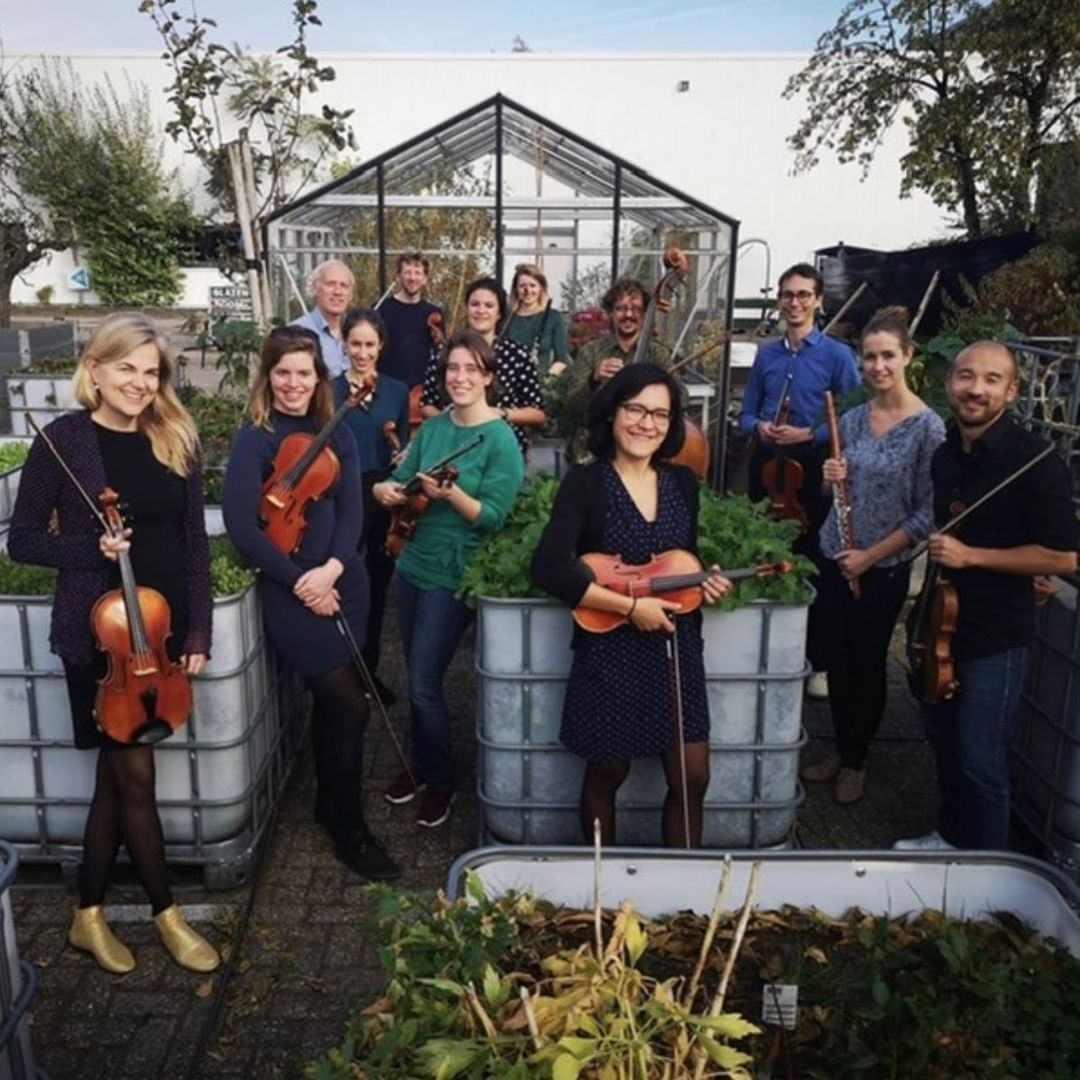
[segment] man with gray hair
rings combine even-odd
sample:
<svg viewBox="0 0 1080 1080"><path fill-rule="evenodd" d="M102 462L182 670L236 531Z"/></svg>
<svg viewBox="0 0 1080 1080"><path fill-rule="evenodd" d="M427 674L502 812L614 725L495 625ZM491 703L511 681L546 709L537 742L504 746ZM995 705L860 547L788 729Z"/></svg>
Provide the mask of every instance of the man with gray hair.
<svg viewBox="0 0 1080 1080"><path fill-rule="evenodd" d="M314 301L313 309L297 319L291 324L309 329L318 334L324 360L331 376L335 377L348 369L349 363L341 333L342 317L353 301L354 289L354 276L349 267L341 260L331 259L318 265L310 275L309 288Z"/></svg>

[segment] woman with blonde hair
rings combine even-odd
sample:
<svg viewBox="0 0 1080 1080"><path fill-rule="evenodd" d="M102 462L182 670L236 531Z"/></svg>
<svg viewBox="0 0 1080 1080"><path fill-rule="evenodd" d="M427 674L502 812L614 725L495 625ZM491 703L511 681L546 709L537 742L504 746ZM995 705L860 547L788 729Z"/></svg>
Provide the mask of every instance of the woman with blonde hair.
<svg viewBox="0 0 1080 1080"><path fill-rule="evenodd" d="M312 691L314 700L313 738L317 787L314 816L330 835L338 859L355 872L372 880L397 877L401 870L365 825L362 782L364 736L368 712L366 691L338 624L342 619L361 649L365 642L369 602L369 578L359 549L363 519L361 478L356 440L345 423L332 430L327 445L340 461L340 478L306 508L306 527L296 552L283 553L266 536L260 514L261 491L272 470L281 443L292 434L317 435L335 410L333 388L316 333L304 328L286 325L271 332L265 340L249 399L249 419L234 439L224 483L223 504L226 528L237 548L259 570L258 585L266 630L277 651Z"/></svg>
<svg viewBox="0 0 1080 1080"><path fill-rule="evenodd" d="M78 902L69 936L72 946L91 953L102 968L115 973L130 972L136 964L130 950L113 935L104 919L102 905L121 840L125 843L164 943L179 965L204 973L219 965L218 952L186 923L169 888L162 827L156 802L153 746L117 742L98 729L94 714L96 684L106 673L106 657L94 647L90 613L99 597L119 584L118 555L127 549L139 585L159 591L169 604L172 631L165 648L190 676L200 672L210 652L212 601L198 439L194 424L173 390L174 358L158 326L140 313L119 313L105 318L85 348L72 384L80 409L50 422L44 432L80 484L93 498L107 486L118 492L133 527L123 539L106 534L42 437L35 439L25 464L7 546L13 560L58 568L50 639L53 651L63 659L77 748L98 750L95 790L85 826Z"/></svg>
<svg viewBox="0 0 1080 1080"><path fill-rule="evenodd" d="M525 347L530 353L541 377L548 375L556 376L562 373L570 359L568 337L561 313L552 306L546 275L537 265L523 263L516 266L511 288L512 310L506 333L509 338Z"/></svg>

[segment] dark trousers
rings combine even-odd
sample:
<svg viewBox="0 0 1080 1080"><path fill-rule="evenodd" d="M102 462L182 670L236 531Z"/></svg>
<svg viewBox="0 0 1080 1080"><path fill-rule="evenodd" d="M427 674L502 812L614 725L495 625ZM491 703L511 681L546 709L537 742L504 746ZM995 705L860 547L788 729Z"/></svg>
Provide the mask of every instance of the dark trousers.
<svg viewBox="0 0 1080 1080"><path fill-rule="evenodd" d="M372 486L386 477L383 473L365 473L363 479L364 515L364 526L362 536L362 550L369 579L369 605L365 645L362 651L365 662L372 674L376 673L381 653L381 636L388 589L394 570L394 559L385 552L385 544L392 514L372 496Z"/></svg>
<svg viewBox="0 0 1080 1080"><path fill-rule="evenodd" d="M870 743L880 726L886 703L887 656L892 633L907 594L910 577L910 564L884 568L873 568L859 578L861 595L857 601L835 561L825 557L817 583L819 619L825 631L823 637L830 703L838 753L845 768L859 769L863 767Z"/></svg>
<svg viewBox="0 0 1080 1080"><path fill-rule="evenodd" d="M793 546L795 553L807 555L820 569L824 561L820 553L818 538L820 530L829 510L830 500L822 491L822 467L827 454L827 447L814 443L794 447L786 450L786 458L801 465L804 474L799 499L808 519L809 526L796 540ZM807 638L807 657L813 670L818 671L824 670L826 665L826 645L829 629L823 622L819 604L816 600L809 611ZM756 439L748 464L748 495L754 502L770 496L763 481L762 474L765 464L775 458L774 448Z"/></svg>
<svg viewBox="0 0 1080 1080"><path fill-rule="evenodd" d="M1023 679L1027 650L1023 646L979 658L957 661L955 666L958 688L951 700L923 707L923 715L935 753L941 799L937 827L945 840L957 847L987 850L1006 850L1008 846L1010 799L1007 754Z"/></svg>

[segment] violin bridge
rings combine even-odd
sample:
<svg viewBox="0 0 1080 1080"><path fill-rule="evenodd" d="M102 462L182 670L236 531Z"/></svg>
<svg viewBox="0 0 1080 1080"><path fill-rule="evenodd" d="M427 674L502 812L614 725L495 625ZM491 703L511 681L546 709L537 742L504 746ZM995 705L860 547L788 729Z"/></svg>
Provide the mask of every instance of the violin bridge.
<svg viewBox="0 0 1080 1080"><path fill-rule="evenodd" d="M133 674L138 677L144 677L157 674L158 672L156 665L151 664L149 665L136 668L133 670Z"/></svg>
<svg viewBox="0 0 1080 1080"><path fill-rule="evenodd" d="M272 505L277 508L282 509L284 508L285 504L280 498L272 493L265 495L266 500Z"/></svg>

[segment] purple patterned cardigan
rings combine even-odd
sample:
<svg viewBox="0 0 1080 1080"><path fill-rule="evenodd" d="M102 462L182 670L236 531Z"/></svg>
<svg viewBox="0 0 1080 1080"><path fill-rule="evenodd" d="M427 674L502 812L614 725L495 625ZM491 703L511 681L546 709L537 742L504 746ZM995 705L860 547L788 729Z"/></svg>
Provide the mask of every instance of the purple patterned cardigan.
<svg viewBox="0 0 1080 1080"><path fill-rule="evenodd" d="M98 548L101 527L46 445L38 437L33 443L23 469L8 539L9 554L15 561L59 568L49 637L53 652L73 664L89 665L96 651L91 628L91 609L98 598L111 587L110 567ZM185 506L181 519L188 601L188 633L181 652L210 654L212 611L209 546L205 528L201 465L196 462L187 478ZM88 409L58 417L44 429L86 491L94 498L107 484L104 465ZM55 508L59 521L59 534L49 532L49 522Z"/></svg>

